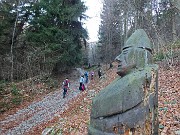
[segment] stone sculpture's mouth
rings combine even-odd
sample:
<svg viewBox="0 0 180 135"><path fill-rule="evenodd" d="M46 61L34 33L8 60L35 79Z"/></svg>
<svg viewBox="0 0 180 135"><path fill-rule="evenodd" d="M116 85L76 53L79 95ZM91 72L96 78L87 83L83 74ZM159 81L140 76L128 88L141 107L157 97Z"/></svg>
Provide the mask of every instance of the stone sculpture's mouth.
<svg viewBox="0 0 180 135"><path fill-rule="evenodd" d="M124 73L126 68L125 65L123 68L123 64L122 66L121 62L119 62L117 70L117 74L122 77L123 76L126 74Z"/></svg>
<svg viewBox="0 0 180 135"><path fill-rule="evenodd" d="M126 75L125 68L121 68L123 67L119 68L118 67L117 74L122 77Z"/></svg>
<svg viewBox="0 0 180 135"><path fill-rule="evenodd" d="M119 64L117 70L117 74L122 77L129 73L133 68L136 68L136 64L131 64L126 66L122 66L122 64Z"/></svg>
<svg viewBox="0 0 180 135"><path fill-rule="evenodd" d="M119 64L118 67L121 67L122 65L123 64Z"/></svg>

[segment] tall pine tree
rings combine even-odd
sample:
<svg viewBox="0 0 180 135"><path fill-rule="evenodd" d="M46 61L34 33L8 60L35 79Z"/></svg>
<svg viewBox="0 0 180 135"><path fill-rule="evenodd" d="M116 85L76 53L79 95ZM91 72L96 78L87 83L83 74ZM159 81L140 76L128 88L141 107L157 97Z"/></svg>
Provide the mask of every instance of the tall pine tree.
<svg viewBox="0 0 180 135"><path fill-rule="evenodd" d="M84 4L81 0L42 0L36 3L32 3L32 12L29 23L29 27L26 31L28 41L40 50L45 59L45 63L52 66L50 70L56 71L61 70L65 70L77 64L81 61L82 57L81 49L82 45L82 41L87 38L87 34L86 30L82 26L81 20L86 17L83 13L87 10Z"/></svg>

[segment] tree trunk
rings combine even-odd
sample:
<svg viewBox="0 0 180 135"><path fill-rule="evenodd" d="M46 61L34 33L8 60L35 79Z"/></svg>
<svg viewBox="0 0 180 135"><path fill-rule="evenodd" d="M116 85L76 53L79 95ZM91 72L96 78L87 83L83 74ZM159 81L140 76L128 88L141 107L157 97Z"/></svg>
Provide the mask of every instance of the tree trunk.
<svg viewBox="0 0 180 135"><path fill-rule="evenodd" d="M175 35L177 35L176 30L176 26L175 17L175 13L172 13L171 19L172 21L172 40L175 41L177 40L177 36ZM172 7L175 7L172 2L170 2L171 8L173 8L172 10L175 10L175 8Z"/></svg>
<svg viewBox="0 0 180 135"><path fill-rule="evenodd" d="M19 14L18 10L15 12L17 12L16 15L16 19L14 25L12 37L12 38L11 42L12 40L10 53L11 55L11 82L13 82L13 77L14 71L13 73L14 69L14 58L13 54L14 40L16 28L17 23ZM19 5L19 0L18 3L17 5Z"/></svg>
<svg viewBox="0 0 180 135"><path fill-rule="evenodd" d="M124 20L124 45L127 39L127 23L128 25L127 21L128 21L127 11L125 11L124 17L125 15Z"/></svg>

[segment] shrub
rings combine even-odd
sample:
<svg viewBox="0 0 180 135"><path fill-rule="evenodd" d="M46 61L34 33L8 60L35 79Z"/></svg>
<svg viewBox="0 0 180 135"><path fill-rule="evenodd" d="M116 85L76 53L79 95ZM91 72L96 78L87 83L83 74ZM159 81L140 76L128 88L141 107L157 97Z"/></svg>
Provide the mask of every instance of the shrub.
<svg viewBox="0 0 180 135"><path fill-rule="evenodd" d="M9 92L5 89L7 85L7 82L5 80L1 80L0 83L0 95L8 94Z"/></svg>
<svg viewBox="0 0 180 135"><path fill-rule="evenodd" d="M12 86L11 91L12 95L17 96L15 95L20 95L20 91L15 84L12 84L11 88Z"/></svg>
<svg viewBox="0 0 180 135"><path fill-rule="evenodd" d="M45 81L48 81L46 82L48 87L51 88L57 88L58 86L58 81L51 78L49 78Z"/></svg>
<svg viewBox="0 0 180 135"><path fill-rule="evenodd" d="M11 99L11 100L13 104L18 105L22 102L22 98L20 96L16 96Z"/></svg>
<svg viewBox="0 0 180 135"><path fill-rule="evenodd" d="M165 58L165 54L161 51L160 52L154 55L154 60L157 61L161 61Z"/></svg>

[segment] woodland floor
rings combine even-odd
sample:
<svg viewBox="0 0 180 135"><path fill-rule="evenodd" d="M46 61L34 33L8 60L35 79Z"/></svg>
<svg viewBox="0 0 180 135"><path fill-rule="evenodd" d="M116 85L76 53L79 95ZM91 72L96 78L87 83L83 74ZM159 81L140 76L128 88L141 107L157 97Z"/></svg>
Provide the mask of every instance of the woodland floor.
<svg viewBox="0 0 180 135"><path fill-rule="evenodd" d="M96 75L94 80L89 81L86 91L80 92L78 89L79 84L78 82L78 78L74 77L71 81L71 88L66 98L64 100L62 97L62 90L57 90L45 95L38 98L34 101L25 105L23 105L0 116L0 134L3 135L10 134L14 135L18 134L31 135L41 135L42 131L52 133L57 133L65 135L87 135L87 128L89 124L90 113L91 109L91 102L93 97L102 89L113 81L117 77L116 70L117 64L113 63L114 67L108 70L104 69L105 75L100 80ZM162 62L158 63L159 65L159 104L159 129L161 135L180 135L180 72L180 64L177 60L171 67L163 66Z"/></svg>

